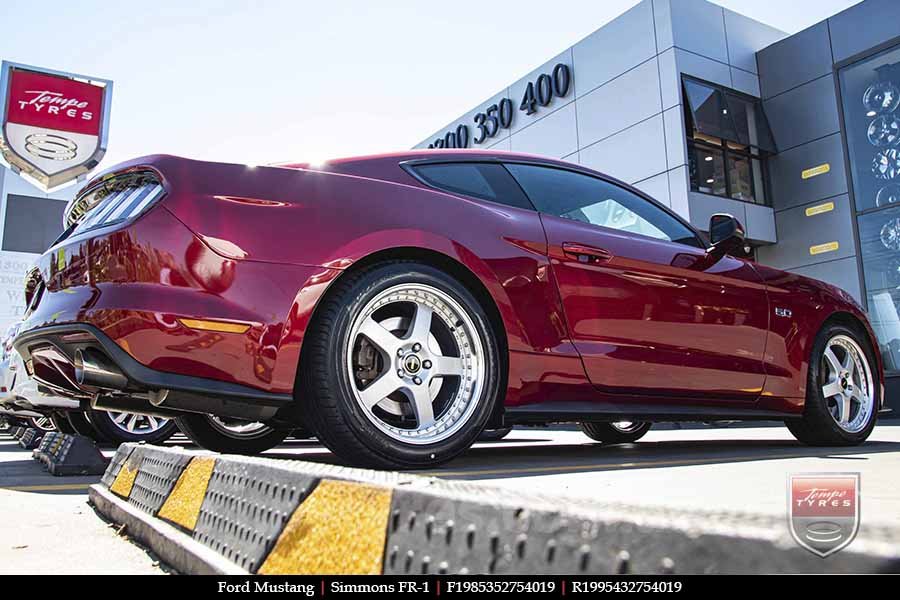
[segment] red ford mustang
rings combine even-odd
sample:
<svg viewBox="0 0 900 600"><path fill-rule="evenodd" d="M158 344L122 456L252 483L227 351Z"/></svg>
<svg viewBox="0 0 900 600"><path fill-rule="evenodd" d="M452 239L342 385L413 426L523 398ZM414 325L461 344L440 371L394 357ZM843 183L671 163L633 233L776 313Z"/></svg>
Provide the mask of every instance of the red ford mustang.
<svg viewBox="0 0 900 600"><path fill-rule="evenodd" d="M809 444L860 444L871 433L883 402L882 367L874 335L860 306L844 290L735 257L744 247L742 226L726 214L712 217L709 241L667 208L632 187L577 165L524 155L470 151L424 151L339 160L314 168L301 163L262 168L153 155L120 165L89 183L67 209L68 230L42 257L27 282L28 315L14 344L38 379L56 392L84 398L96 407L178 417L181 427L199 444L220 451L257 452L277 444L296 426L309 426L326 446L350 463L386 467L419 467L446 461L468 448L482 431L520 423L579 422L587 435L601 442L636 441L654 421L783 420L798 439Z"/></svg>

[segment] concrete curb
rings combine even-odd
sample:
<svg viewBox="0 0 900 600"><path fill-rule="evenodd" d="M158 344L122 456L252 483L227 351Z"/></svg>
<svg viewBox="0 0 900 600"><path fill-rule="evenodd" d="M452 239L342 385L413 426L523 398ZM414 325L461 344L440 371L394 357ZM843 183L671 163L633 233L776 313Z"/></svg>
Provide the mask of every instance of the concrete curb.
<svg viewBox="0 0 900 600"><path fill-rule="evenodd" d="M900 570L900 530L861 529L856 541L839 553L824 560L800 548L789 536L786 521L745 515L667 511L521 494L485 485L304 462L230 456L123 443L99 484L91 487L90 497L97 511L113 522L126 525L128 534L147 545L172 567L182 573L248 574L497 574L722 573L895 572Z"/></svg>

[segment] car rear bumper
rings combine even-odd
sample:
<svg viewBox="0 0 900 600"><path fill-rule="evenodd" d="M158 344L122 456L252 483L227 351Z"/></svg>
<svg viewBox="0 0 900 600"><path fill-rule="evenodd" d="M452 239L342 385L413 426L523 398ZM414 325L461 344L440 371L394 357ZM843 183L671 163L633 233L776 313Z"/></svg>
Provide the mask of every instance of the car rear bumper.
<svg viewBox="0 0 900 600"><path fill-rule="evenodd" d="M89 398L95 406L170 416L179 412L207 412L227 416L257 420L268 420L274 417L277 411L291 402L292 395L266 392L254 388L232 383L152 369L140 363L97 327L86 323L72 323L35 328L19 335L13 344L25 361L31 361L34 379L57 393L77 397ZM86 382L80 382L76 369L76 352L87 350L104 357L111 369L123 375L125 384L119 389L99 387Z"/></svg>
<svg viewBox="0 0 900 600"><path fill-rule="evenodd" d="M215 413L236 418L268 418L292 398L305 324L318 299L338 271L321 267L277 264L229 258L215 252L202 236L195 234L161 205L126 227L95 232L58 243L39 259L31 307L14 343L39 382L60 395L86 399L116 402L115 408L134 412L172 410ZM125 390L104 390L78 384L75 375L75 351L90 348L98 351L126 376ZM167 393L167 399L157 406L130 405L151 393Z"/></svg>

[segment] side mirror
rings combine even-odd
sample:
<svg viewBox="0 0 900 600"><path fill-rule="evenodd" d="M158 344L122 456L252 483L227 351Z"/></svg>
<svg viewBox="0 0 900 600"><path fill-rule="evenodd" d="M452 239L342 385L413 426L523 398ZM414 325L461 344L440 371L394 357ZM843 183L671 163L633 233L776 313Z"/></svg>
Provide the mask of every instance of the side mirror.
<svg viewBox="0 0 900 600"><path fill-rule="evenodd" d="M720 213L712 215L710 219L709 230L709 237L712 244L711 254L718 258L735 251L743 247L745 243L745 232L743 227L737 219L729 214Z"/></svg>

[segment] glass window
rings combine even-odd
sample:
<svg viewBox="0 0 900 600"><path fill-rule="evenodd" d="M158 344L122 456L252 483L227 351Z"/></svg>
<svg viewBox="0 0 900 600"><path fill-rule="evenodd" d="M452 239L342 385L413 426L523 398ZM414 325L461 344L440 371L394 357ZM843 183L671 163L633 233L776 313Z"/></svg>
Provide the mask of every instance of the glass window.
<svg viewBox="0 0 900 600"><path fill-rule="evenodd" d="M732 93L726 92L724 94L729 114L732 118L737 136L737 141L741 144L754 147L766 152L775 153L775 144L767 120L759 102L738 96Z"/></svg>
<svg viewBox="0 0 900 600"><path fill-rule="evenodd" d="M894 49L842 69L839 75L847 141L852 169L854 193L857 210L862 211L885 207L900 200L898 185L900 181L900 96L900 49Z"/></svg>
<svg viewBox="0 0 900 600"><path fill-rule="evenodd" d="M690 153L690 163L691 181L697 183L694 187L695 191L722 196L727 196L727 189L725 181L725 174L724 155L720 148L712 148L696 145Z"/></svg>
<svg viewBox="0 0 900 600"><path fill-rule="evenodd" d="M775 153L775 148L769 125L758 99L752 98L724 88L686 78L683 82L686 102L690 112L689 116L693 129L698 133L754 147L766 152Z"/></svg>
<svg viewBox="0 0 900 600"><path fill-rule="evenodd" d="M52 199L11 194L8 194L7 199L2 249L8 251L42 253L49 248L63 230L63 215L67 202Z"/></svg>
<svg viewBox="0 0 900 600"><path fill-rule="evenodd" d="M691 188L695 191L765 205L765 155L776 151L768 124L759 101L731 90L684 78L685 115L691 183Z"/></svg>
<svg viewBox="0 0 900 600"><path fill-rule="evenodd" d="M540 212L612 229L700 247L700 243L693 231L667 212L643 198L625 189L598 178L557 168L508 163L507 167Z"/></svg>
<svg viewBox="0 0 900 600"><path fill-rule="evenodd" d="M900 47L895 47L843 68L839 74L845 133L849 152L851 181L857 213L861 258L869 316L879 342L886 370L896 373L900 370L900 243Z"/></svg>
<svg viewBox="0 0 900 600"><path fill-rule="evenodd" d="M429 164L414 166L416 173L430 185L444 190L534 211L534 208L503 166L496 163L480 163L460 162L455 163Z"/></svg>

